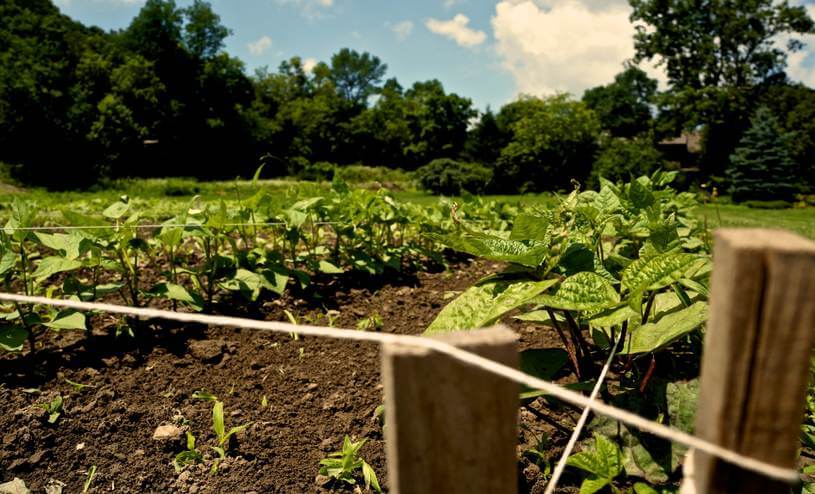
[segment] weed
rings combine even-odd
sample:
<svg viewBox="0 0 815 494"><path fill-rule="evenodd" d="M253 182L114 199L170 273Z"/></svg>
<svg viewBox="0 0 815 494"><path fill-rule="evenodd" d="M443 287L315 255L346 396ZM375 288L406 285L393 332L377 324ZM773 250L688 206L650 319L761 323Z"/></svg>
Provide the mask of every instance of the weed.
<svg viewBox="0 0 815 494"><path fill-rule="evenodd" d="M341 451L329 454L328 457L320 461L320 474L351 485L355 485L357 481L356 476L358 471L361 471L366 488L373 488L378 494L382 492L376 475L372 467L359 456L359 452L366 442L366 438L356 442L352 442L348 436L345 435Z"/></svg>

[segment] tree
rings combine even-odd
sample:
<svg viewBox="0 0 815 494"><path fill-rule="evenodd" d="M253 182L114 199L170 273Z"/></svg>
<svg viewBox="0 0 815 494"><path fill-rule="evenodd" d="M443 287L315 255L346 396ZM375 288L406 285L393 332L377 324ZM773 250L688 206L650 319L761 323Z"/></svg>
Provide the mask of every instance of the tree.
<svg viewBox="0 0 815 494"><path fill-rule="evenodd" d="M751 126L744 135L738 147L731 158L731 164L727 171L727 177L730 184L729 191L735 201L758 200L792 200L796 188L794 182L795 164L789 157L786 140L789 136L784 133L776 117L765 107L760 107L751 121Z"/></svg>
<svg viewBox="0 0 815 494"><path fill-rule="evenodd" d="M340 96L357 106L365 106L368 98L378 90L379 85L387 70L387 65L382 63L379 58L366 52L361 54L348 48L344 48L332 56L330 66L331 70L330 76Z"/></svg>
<svg viewBox="0 0 815 494"><path fill-rule="evenodd" d="M585 180L590 170L593 156L600 130L600 123L597 115L582 102L574 101L566 93L544 98L524 97L508 105L507 112L503 107L498 118L503 114L512 132L512 139L502 151L495 168L493 183L501 192L556 190L569 187L572 179Z"/></svg>
<svg viewBox="0 0 815 494"><path fill-rule="evenodd" d="M496 116L488 106L485 113L482 114L477 122L468 133L464 149L464 155L469 159L474 161L492 166L497 160L500 155L501 150L507 145L511 137L511 133L500 125Z"/></svg>
<svg viewBox="0 0 815 494"><path fill-rule="evenodd" d="M652 119L652 107L657 90L657 81L651 78L642 70L634 66L628 66L624 71L616 75L614 83L585 90L582 100L586 105L597 113L603 129L608 131L612 136L621 137L632 137L648 130Z"/></svg>
<svg viewBox="0 0 815 494"><path fill-rule="evenodd" d="M810 191L815 187L815 90L802 84L777 85L770 88L761 99L761 103L769 108L774 115L782 116L780 123L785 132L789 134L790 154L799 167L799 175L803 177Z"/></svg>
<svg viewBox="0 0 815 494"><path fill-rule="evenodd" d="M650 175L662 166L664 162L662 155L655 147L650 136L645 135L632 138L609 138L603 144L593 165L589 182L593 186L598 186L600 177L613 181L629 181L644 175Z"/></svg>
<svg viewBox="0 0 815 494"><path fill-rule="evenodd" d="M123 39L127 49L142 56L146 59L155 63L160 74L180 69L177 65L184 57L182 34L183 20L183 11L177 8L174 0L148 0L123 34Z"/></svg>
<svg viewBox="0 0 815 494"><path fill-rule="evenodd" d="M470 120L478 114L472 107L472 101L453 93L446 93L441 82L436 80L417 82L404 94L408 105L407 121L412 133L410 144L404 149L405 165L411 167L420 166L438 158L454 158L461 154L467 135L467 130Z"/></svg>
<svg viewBox="0 0 815 494"><path fill-rule="evenodd" d="M635 24L635 62L657 58L665 65L671 86L678 89L726 86L741 87L763 82L785 69L787 53L802 49L802 42L791 37L787 43L787 51L778 47L777 41L780 36L812 33L815 25L803 6L791 6L787 0L629 0L633 10L631 19Z"/></svg>
<svg viewBox="0 0 815 494"><path fill-rule="evenodd" d="M232 34L230 30L220 24L220 18L212 9L210 4L202 0L195 0L192 5L183 10L183 14L186 18L184 29L183 40L186 48L196 59L210 59L216 56L223 47L225 38Z"/></svg>

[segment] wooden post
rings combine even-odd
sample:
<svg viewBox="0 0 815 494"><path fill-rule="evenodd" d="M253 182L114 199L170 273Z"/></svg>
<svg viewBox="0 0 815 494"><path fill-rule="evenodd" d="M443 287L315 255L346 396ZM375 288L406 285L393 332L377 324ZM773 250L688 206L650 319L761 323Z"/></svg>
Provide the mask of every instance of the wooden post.
<svg viewBox="0 0 815 494"><path fill-rule="evenodd" d="M735 451L784 468L796 468L796 464L815 325L815 243L789 232L753 229L726 229L715 232L710 316L706 331L695 433L699 437ZM763 494L790 493L790 486L744 470L695 450L686 461L692 474L685 481L682 492L701 494L716 493Z"/></svg>
<svg viewBox="0 0 815 494"><path fill-rule="evenodd" d="M447 356L426 350L386 344L383 350L382 372L385 391L385 430L390 489L393 494L421 494L434 493L457 494L515 494L517 490L517 423L520 388L518 384L454 360ZM437 338L503 364L518 367L517 335L507 328L497 327L492 329L452 333Z"/></svg>

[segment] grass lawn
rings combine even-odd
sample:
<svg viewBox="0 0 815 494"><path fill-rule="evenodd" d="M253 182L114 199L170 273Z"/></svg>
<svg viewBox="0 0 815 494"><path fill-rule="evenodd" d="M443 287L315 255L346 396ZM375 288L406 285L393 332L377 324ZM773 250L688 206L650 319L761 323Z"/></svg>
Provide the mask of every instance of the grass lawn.
<svg viewBox="0 0 815 494"><path fill-rule="evenodd" d="M708 225L712 228L721 226L732 227L750 227L775 228L791 230L807 237L815 239L815 207L776 210L770 209L756 209L735 205L709 206L699 208L700 217L707 217Z"/></svg>

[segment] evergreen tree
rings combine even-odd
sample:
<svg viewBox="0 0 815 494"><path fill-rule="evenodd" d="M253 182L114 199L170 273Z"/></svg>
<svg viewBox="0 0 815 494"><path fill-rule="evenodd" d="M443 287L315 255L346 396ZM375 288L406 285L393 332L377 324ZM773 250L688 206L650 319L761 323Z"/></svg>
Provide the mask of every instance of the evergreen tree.
<svg viewBox="0 0 815 494"><path fill-rule="evenodd" d="M788 152L787 141L788 137L783 131L777 119L767 107L760 107L752 119L750 128L746 131L734 153L730 157L731 164L727 171L727 176L730 183L730 192L734 200L738 202L749 200L791 200L796 189L795 178L796 167Z"/></svg>

